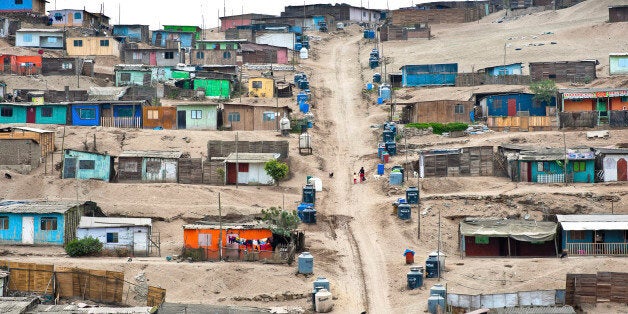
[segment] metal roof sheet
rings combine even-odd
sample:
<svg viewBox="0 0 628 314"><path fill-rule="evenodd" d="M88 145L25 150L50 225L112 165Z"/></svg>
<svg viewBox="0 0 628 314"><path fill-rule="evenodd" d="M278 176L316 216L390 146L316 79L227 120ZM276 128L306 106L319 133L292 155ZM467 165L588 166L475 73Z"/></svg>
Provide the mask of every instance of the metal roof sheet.
<svg viewBox="0 0 628 314"><path fill-rule="evenodd" d="M596 152L603 154L628 154L628 148L598 148L597 147Z"/></svg>
<svg viewBox="0 0 628 314"><path fill-rule="evenodd" d="M77 205L77 202L53 201L15 201L8 200L0 202L0 213L39 213L43 214L54 213L65 213L71 208Z"/></svg>
<svg viewBox="0 0 628 314"><path fill-rule="evenodd" d="M621 215L608 214L604 215L557 215L557 219L564 231L565 230L628 230L628 215Z"/></svg>
<svg viewBox="0 0 628 314"><path fill-rule="evenodd" d="M13 127L13 129L15 129L32 132L41 133L54 133L54 131L45 130L37 128L27 127Z"/></svg>
<svg viewBox="0 0 628 314"><path fill-rule="evenodd" d="M570 306L557 306L559 307L551 306L536 306L532 307L513 307L499 308L491 309L488 313L495 314L576 314L575 310Z"/></svg>
<svg viewBox="0 0 628 314"><path fill-rule="evenodd" d="M232 153L225 158L225 162L230 163L238 162L245 163L264 163L271 160L279 158L282 155L278 153Z"/></svg>
<svg viewBox="0 0 628 314"><path fill-rule="evenodd" d="M96 217L82 216L78 228L96 228L117 227L140 226L145 226L152 227L152 222L151 218L141 218L119 217Z"/></svg>
<svg viewBox="0 0 628 314"><path fill-rule="evenodd" d="M44 29L26 28L22 28L16 31L19 32L44 32L61 33L61 35L64 31L60 29L53 29L55 28L48 29Z"/></svg>
<svg viewBox="0 0 628 314"><path fill-rule="evenodd" d="M176 151L157 151L153 150L145 151L138 151L131 150L127 151L123 151L118 157L136 157L157 158L172 159L176 159L181 158L182 152Z"/></svg>

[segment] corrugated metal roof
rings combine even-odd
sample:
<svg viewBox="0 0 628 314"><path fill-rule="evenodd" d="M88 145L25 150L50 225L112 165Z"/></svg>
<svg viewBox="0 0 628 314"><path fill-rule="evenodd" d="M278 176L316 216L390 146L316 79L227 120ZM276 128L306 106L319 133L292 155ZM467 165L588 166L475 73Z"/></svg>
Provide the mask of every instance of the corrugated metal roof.
<svg viewBox="0 0 628 314"><path fill-rule="evenodd" d="M183 152L175 151L154 151L151 150L147 151L123 151L118 157L134 157L153 158L176 159L180 158Z"/></svg>
<svg viewBox="0 0 628 314"><path fill-rule="evenodd" d="M32 313L57 313L61 314L76 313L94 313L131 314L137 314L150 313L151 307L89 307L81 308L76 305L70 304L63 305L38 305Z"/></svg>
<svg viewBox="0 0 628 314"><path fill-rule="evenodd" d="M119 217L94 217L82 216L78 228L96 228L117 227L140 226L146 226L151 227L152 223L151 218L141 218Z"/></svg>
<svg viewBox="0 0 628 314"><path fill-rule="evenodd" d="M16 314L23 313L34 305L38 303L37 298L21 297L2 297L0 300L0 313L12 313Z"/></svg>
<svg viewBox="0 0 628 314"><path fill-rule="evenodd" d="M557 219L563 230L628 230L628 215L612 215L614 214L598 215L557 215Z"/></svg>
<svg viewBox="0 0 628 314"><path fill-rule="evenodd" d="M91 87L88 91L88 100L118 100L125 95L129 87Z"/></svg>
<svg viewBox="0 0 628 314"><path fill-rule="evenodd" d="M536 307L521 307L499 308L491 309L489 313L492 314L576 314L575 310L570 306L561 306L557 307L551 306L540 306Z"/></svg>
<svg viewBox="0 0 628 314"><path fill-rule="evenodd" d="M16 31L19 32L46 32L59 33L63 33L63 30L59 29L34 29L22 28Z"/></svg>
<svg viewBox="0 0 628 314"><path fill-rule="evenodd" d="M23 130L26 131L40 133L54 133L54 131L45 130L36 128L26 127L13 127L13 129Z"/></svg>
<svg viewBox="0 0 628 314"><path fill-rule="evenodd" d="M609 53L609 56L628 56L628 52L624 53ZM628 5L625 6L628 7Z"/></svg>
<svg viewBox="0 0 628 314"><path fill-rule="evenodd" d="M52 213L64 213L78 204L75 202L51 201L12 201L8 200L0 202L0 213L39 213L43 214Z"/></svg>
<svg viewBox="0 0 628 314"><path fill-rule="evenodd" d="M232 153L225 158L225 162L230 163L235 163L236 161L242 163L264 163L271 160L279 158L282 155L278 153Z"/></svg>
<svg viewBox="0 0 628 314"><path fill-rule="evenodd" d="M598 148L597 147L596 152L603 154L628 154L628 148L616 148L618 149L612 148Z"/></svg>

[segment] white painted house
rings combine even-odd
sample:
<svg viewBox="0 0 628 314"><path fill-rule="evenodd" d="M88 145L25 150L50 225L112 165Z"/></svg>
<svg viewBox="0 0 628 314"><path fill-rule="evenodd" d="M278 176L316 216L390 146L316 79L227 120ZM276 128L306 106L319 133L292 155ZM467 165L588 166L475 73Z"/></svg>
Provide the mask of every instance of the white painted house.
<svg viewBox="0 0 628 314"><path fill-rule="evenodd" d="M122 248L126 248L136 256L148 256L150 253L150 239L152 223L150 218L103 217L92 217L82 216L78 227L76 236L80 239L88 237L92 237L97 239L103 244L103 248L110 250Z"/></svg>
<svg viewBox="0 0 628 314"><path fill-rule="evenodd" d="M272 185L274 182L273 178L268 175L264 169L265 163L280 157L280 153L231 153L225 160L225 176L226 184L236 184L236 179L238 184L263 185Z"/></svg>
<svg viewBox="0 0 628 314"><path fill-rule="evenodd" d="M596 150L596 157L597 169L602 169L604 182L623 181L628 181L628 149L607 149L601 148Z"/></svg>
<svg viewBox="0 0 628 314"><path fill-rule="evenodd" d="M16 31L16 37L15 46L18 47L43 48L60 49L64 49L64 31L59 29L25 29L23 28Z"/></svg>

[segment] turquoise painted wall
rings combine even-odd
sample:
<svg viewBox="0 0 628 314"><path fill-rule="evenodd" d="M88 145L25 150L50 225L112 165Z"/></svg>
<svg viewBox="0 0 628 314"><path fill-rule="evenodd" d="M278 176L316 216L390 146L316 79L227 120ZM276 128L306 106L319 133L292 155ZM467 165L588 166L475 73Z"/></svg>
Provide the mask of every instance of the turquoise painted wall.
<svg viewBox="0 0 628 314"><path fill-rule="evenodd" d="M22 243L22 217L27 216L34 217L34 244L46 244L63 245L64 239L64 215L59 213L46 214L14 213L7 213L5 214L0 214L0 217L8 217L9 221L8 229L0 230L0 243L17 244ZM41 230L41 217L52 217L57 218L57 230Z"/></svg>
<svg viewBox="0 0 628 314"><path fill-rule="evenodd" d="M63 105L45 105L43 106L36 106L36 123L41 124L67 124L67 106ZM52 108L52 117L44 117L41 112L44 111L44 108Z"/></svg>
<svg viewBox="0 0 628 314"><path fill-rule="evenodd" d="M572 239L570 236L570 232L563 230L562 235L562 250L566 249L567 243L592 243L594 240L594 231L585 231L585 235L584 239L580 240L576 239ZM604 230L604 243L624 243L624 230Z"/></svg>
<svg viewBox="0 0 628 314"><path fill-rule="evenodd" d="M594 183L594 160L569 160L567 167L567 174L573 174L574 182L585 183ZM544 161L543 171L539 171L538 162L534 161L531 164L531 175L532 179L531 182L538 182L538 174L560 174L564 173L563 168L562 161L560 164L555 161ZM575 165L576 162L584 162L585 166L584 171L580 171L574 172L574 168L578 166ZM521 162L527 162L526 160Z"/></svg>
<svg viewBox="0 0 628 314"><path fill-rule="evenodd" d="M76 158L77 160L75 170L75 178L84 180L89 179L96 179L108 182L111 174L111 156L71 150L66 150L63 158ZM94 161L94 169L81 169L80 164L81 160L87 160ZM64 168L63 178L69 178Z"/></svg>
<svg viewBox="0 0 628 314"><path fill-rule="evenodd" d="M217 105L204 106L188 106L178 107L178 111L185 110L186 112L186 129L200 129L217 130ZM198 111L202 112L200 118L198 118ZM195 119L192 118L194 115Z"/></svg>
<svg viewBox="0 0 628 314"><path fill-rule="evenodd" d="M8 108L11 108L12 111L10 116L4 116L0 113L0 123L26 123L26 119L27 109L25 106L17 106L10 104L0 104L0 112L8 114Z"/></svg>

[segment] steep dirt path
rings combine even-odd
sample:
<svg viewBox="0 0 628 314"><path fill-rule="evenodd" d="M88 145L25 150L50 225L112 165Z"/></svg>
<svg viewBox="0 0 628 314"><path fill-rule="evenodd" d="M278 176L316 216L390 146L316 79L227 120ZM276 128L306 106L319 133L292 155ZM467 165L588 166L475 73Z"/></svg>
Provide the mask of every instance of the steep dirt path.
<svg viewBox="0 0 628 314"><path fill-rule="evenodd" d="M369 210L372 204L372 188L366 185L353 185L352 175L363 165L358 163L360 158L371 151L369 141L371 132L367 121L368 111L366 103L361 99L362 80L359 59L359 34L349 37L332 39L323 46L317 67L322 67L316 81L329 96L322 99L318 105L318 114L322 121L330 121L325 124L327 136L320 140L322 154L330 171L335 173L329 197L323 204L323 209L327 214L352 216L353 220L345 231L353 251L344 253L353 255L353 265L347 265L349 269L355 269L358 282L349 283L355 287L356 295L348 302L359 305L370 313L385 313L391 310L388 292L388 282L385 257L379 244L375 230L380 228L376 217L372 217Z"/></svg>

